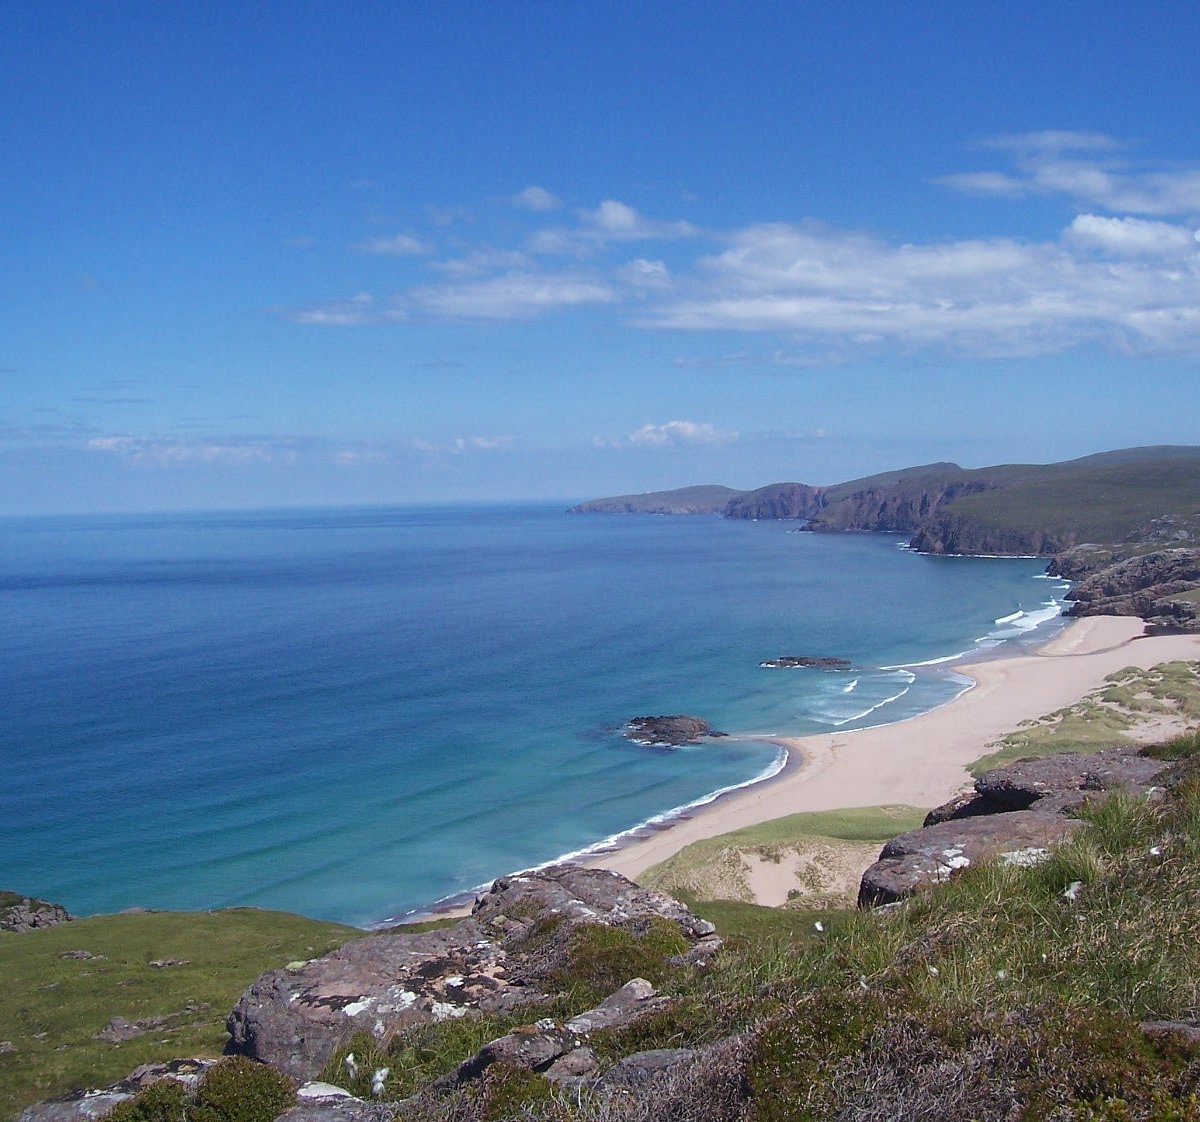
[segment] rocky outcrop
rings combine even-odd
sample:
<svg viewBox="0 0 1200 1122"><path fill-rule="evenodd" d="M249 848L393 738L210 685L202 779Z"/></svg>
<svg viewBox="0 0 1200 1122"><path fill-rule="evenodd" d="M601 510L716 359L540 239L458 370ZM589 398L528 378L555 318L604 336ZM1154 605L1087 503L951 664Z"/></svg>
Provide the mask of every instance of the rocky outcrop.
<svg viewBox="0 0 1200 1122"><path fill-rule="evenodd" d="M892 839L885 845L878 860L863 875L859 892L860 907L891 903L944 880L981 860L998 858L1016 863L1032 863L1044 857L1050 847L1070 836L1082 823L1065 816L1099 793L1120 789L1147 793L1170 766L1142 755L1134 748L1118 748L1091 754L1069 754L1019 761L985 774L976 781L974 791L956 798L930 812L923 827Z"/></svg>
<svg viewBox="0 0 1200 1122"><path fill-rule="evenodd" d="M1156 628L1200 631L1200 548L1171 548L1131 557L1098 568L1082 578L1066 597L1074 603L1068 614L1078 616L1101 615L1123 615L1140 617ZM1079 564L1069 555L1062 560L1056 559L1054 571L1079 571Z"/></svg>
<svg viewBox="0 0 1200 1122"><path fill-rule="evenodd" d="M9 892L0 892L0 930L4 930L19 933L52 926L72 921L74 917L63 906L39 899Z"/></svg>
<svg viewBox="0 0 1200 1122"><path fill-rule="evenodd" d="M853 664L848 660L835 657L813 656L792 656L788 655L766 660L759 663L759 667L770 668L781 668L788 669L813 667L827 669L843 669L848 668Z"/></svg>
<svg viewBox="0 0 1200 1122"><path fill-rule="evenodd" d="M558 866L498 880L476 903L471 917L450 928L422 933L382 934L354 941L321 958L263 975L248 988L229 1017L230 1048L277 1067L299 1081L316 1077L335 1050L359 1030L382 1040L412 1025L487 1012L507 1012L546 998L545 981L557 966L544 945L529 946L526 937L538 922L552 919L558 926L555 943L562 946L561 932L579 924L632 925L657 917L675 922L687 939L701 949L719 946L713 926L667 895L640 887L612 872L568 866Z"/></svg>
<svg viewBox="0 0 1200 1122"><path fill-rule="evenodd" d="M632 718L626 726L626 736L638 743L648 746L675 747L695 743L702 737L719 737L727 735L713 730L708 722L700 718L683 715L643 716Z"/></svg>
<svg viewBox="0 0 1200 1122"><path fill-rule="evenodd" d="M451 1090L479 1078L488 1067L497 1063L539 1072L547 1071L563 1057L582 1047L590 1034L605 1029L625 1028L642 1017L669 1004L669 999L660 997L652 984L641 978L630 981L595 1008L563 1022L545 1020L518 1029L490 1042L454 1070L435 1082L434 1090ZM558 1076L587 1074L585 1064L568 1062L559 1065Z"/></svg>
<svg viewBox="0 0 1200 1122"><path fill-rule="evenodd" d="M28 1107L18 1117L18 1122L96 1122L116 1106L130 1099L140 1091L165 1078L180 1083L190 1093L195 1091L204 1076L219 1061L209 1058L189 1058L142 1065L134 1070L121 1082L102 1089L84 1090Z"/></svg>

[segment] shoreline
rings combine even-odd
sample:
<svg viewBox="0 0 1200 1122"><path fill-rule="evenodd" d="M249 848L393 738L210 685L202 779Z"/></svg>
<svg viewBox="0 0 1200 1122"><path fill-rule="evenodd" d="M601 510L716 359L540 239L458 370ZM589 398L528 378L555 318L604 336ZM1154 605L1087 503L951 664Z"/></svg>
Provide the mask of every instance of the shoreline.
<svg viewBox="0 0 1200 1122"><path fill-rule="evenodd" d="M937 806L972 785L967 766L987 753L990 744L1022 724L1077 702L1112 673L1133 664L1144 668L1174 660L1200 660L1200 634L1144 636L1144 621L1135 617L1099 616L1073 619L1040 646L1016 650L999 647L965 654L962 665L948 659L945 668L971 681L959 694L934 708L896 721L851 730L793 736L761 735L738 737L778 746L786 756L775 773L729 788L544 864L562 863L614 870L632 880L694 842L795 813L883 805ZM369 928L469 915L476 891L459 893L402 916L388 918Z"/></svg>
<svg viewBox="0 0 1200 1122"><path fill-rule="evenodd" d="M649 836L633 838L621 846L577 859L575 863L595 868L608 868L633 879L691 843L795 813L883 805L937 806L971 785L968 765L987 753L990 744L1022 724L1077 702L1112 673L1131 665L1147 668L1162 662L1200 659L1200 635L1143 636L1144 621L1133 617L1098 616L1076 619L1034 651L977 658L952 668L974 683L944 705L898 721L847 731L762 739L785 746L789 758L778 774L747 787L734 790L667 822Z"/></svg>

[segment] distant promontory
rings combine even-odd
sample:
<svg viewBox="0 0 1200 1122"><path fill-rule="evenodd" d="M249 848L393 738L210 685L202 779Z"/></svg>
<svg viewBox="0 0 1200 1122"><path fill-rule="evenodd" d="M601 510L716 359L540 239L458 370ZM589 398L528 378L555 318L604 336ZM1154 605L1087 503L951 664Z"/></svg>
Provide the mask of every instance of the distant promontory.
<svg viewBox="0 0 1200 1122"><path fill-rule="evenodd" d="M908 534L913 549L936 554L1056 555L1084 542L1113 544L1143 540L1170 519L1174 546L1200 541L1200 446L1159 446L1125 449L1052 464L1007 464L969 470L948 461L912 467L825 486L783 481L745 492L714 485L593 500L572 508L572 513L718 514L728 519L798 520L812 532L878 531Z"/></svg>

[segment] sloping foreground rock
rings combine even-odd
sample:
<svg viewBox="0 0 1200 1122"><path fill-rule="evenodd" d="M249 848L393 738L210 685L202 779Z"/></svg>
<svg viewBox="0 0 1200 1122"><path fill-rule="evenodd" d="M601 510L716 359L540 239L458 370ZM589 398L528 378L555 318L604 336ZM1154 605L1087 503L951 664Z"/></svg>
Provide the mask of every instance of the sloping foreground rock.
<svg viewBox="0 0 1200 1122"><path fill-rule="evenodd" d="M1019 761L988 773L976 780L974 792L957 798L930 812L921 828L891 839L862 878L858 897L860 908L891 903L952 876L956 871L992 857L1024 864L1040 859L1050 847L1070 836L1082 823L1065 816L1097 793L1121 788L1145 793L1169 765L1141 755L1136 748L1119 748L1091 754L1069 754Z"/></svg>
<svg viewBox="0 0 1200 1122"><path fill-rule="evenodd" d="M501 878L476 902L471 917L450 928L426 933L382 934L353 941L326 956L262 975L247 989L229 1017L230 1049L271 1064L301 1082L316 1077L335 1050L361 1030L382 1041L412 1025L484 1012L508 1011L546 997L540 985L548 970L543 947L536 953L524 947L525 938L536 923L553 917L561 927L582 924L634 924L657 917L675 922L690 941L705 948L718 942L711 924L695 916L671 896L638 887L613 872L559 865L523 875Z"/></svg>
<svg viewBox="0 0 1200 1122"><path fill-rule="evenodd" d="M190 1091L194 1090L204 1075L218 1061L207 1058L198 1058L146 1064L135 1069L122 1081L106 1088L81 1091L59 1098L38 1103L25 1109L18 1117L18 1122L92 1122L101 1118L120 1103L128 1100L146 1087L162 1079L174 1079Z"/></svg>

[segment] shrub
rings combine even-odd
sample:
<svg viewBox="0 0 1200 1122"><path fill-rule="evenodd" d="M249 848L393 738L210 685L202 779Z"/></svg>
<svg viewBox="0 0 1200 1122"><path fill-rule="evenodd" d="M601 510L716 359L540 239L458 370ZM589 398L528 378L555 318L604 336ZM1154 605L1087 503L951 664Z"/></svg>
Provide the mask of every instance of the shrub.
<svg viewBox="0 0 1200 1122"><path fill-rule="evenodd" d="M143 1089L133 1098L117 1105L105 1115L106 1122L184 1122L187 1116L188 1098L184 1086L174 1079L162 1079Z"/></svg>
<svg viewBox="0 0 1200 1122"><path fill-rule="evenodd" d="M242 1057L230 1057L211 1068L200 1083L196 1096L196 1102L189 1116L189 1122L271 1122L297 1101L291 1079L277 1070Z"/></svg>

